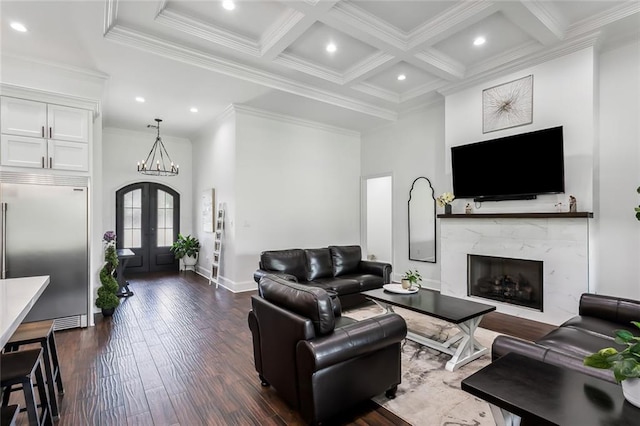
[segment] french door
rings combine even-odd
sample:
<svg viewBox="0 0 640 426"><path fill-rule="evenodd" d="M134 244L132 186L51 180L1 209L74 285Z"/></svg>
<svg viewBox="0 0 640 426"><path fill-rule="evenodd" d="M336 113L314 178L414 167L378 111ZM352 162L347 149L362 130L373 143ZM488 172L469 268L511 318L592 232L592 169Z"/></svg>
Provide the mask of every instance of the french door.
<svg viewBox="0 0 640 426"><path fill-rule="evenodd" d="M177 270L179 264L169 249L179 233L180 201L179 194L171 188L157 183L145 182L139 182L122 188L116 192L116 220L117 248L127 248L132 250L136 255L128 261L126 271L132 273Z"/></svg>

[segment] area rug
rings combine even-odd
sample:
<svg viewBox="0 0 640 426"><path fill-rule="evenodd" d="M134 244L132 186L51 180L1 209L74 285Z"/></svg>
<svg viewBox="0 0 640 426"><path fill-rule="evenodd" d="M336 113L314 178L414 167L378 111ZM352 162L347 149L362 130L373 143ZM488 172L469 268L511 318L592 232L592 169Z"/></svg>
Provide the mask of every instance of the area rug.
<svg viewBox="0 0 640 426"><path fill-rule="evenodd" d="M375 397L374 401L413 425L444 426L491 426L495 425L491 412L487 403L461 390L460 383L466 377L490 363L489 353L453 372L445 371L445 365L451 356L423 346L405 339L402 348L402 382L399 386L395 400L389 400L383 395ZM448 337L457 333L458 329L455 325L401 308L394 308L395 312L404 318L409 328L434 340L445 341ZM345 311L343 315L360 320L381 314L381 308L376 305ZM499 334L489 330L478 328L474 337L484 346L490 348L493 341Z"/></svg>

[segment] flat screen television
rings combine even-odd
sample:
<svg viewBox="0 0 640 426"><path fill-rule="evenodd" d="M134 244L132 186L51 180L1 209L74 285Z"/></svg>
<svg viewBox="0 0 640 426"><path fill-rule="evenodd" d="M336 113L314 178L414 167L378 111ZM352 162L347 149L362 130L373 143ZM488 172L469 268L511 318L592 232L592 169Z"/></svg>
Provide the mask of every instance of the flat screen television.
<svg viewBox="0 0 640 426"><path fill-rule="evenodd" d="M491 201L529 199L534 199L540 194L564 193L563 126L552 128L454 147L451 148L453 184L453 191L456 198L472 198L476 201Z"/></svg>

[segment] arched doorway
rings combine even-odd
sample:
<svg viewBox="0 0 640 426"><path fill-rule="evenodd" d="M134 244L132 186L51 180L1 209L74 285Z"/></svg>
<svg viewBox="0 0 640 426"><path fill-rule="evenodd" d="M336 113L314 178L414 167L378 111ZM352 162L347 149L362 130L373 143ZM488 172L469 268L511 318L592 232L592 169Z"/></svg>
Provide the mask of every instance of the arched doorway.
<svg viewBox="0 0 640 426"><path fill-rule="evenodd" d="M117 248L129 248L136 254L127 264L126 272L147 272L176 270L179 264L169 249L179 233L180 203L180 196L176 191L162 184L147 182L139 182L124 187L116 192L116 216Z"/></svg>

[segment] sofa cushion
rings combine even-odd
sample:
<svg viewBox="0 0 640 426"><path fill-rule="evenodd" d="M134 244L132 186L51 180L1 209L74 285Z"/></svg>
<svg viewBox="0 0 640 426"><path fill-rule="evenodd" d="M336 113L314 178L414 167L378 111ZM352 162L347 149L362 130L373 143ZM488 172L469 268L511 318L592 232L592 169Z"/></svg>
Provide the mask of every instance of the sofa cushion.
<svg viewBox="0 0 640 426"><path fill-rule="evenodd" d="M362 258L360 246L355 245L353 246L329 246L332 258L333 268L333 274L335 277L355 272L358 270L358 266Z"/></svg>
<svg viewBox="0 0 640 426"><path fill-rule="evenodd" d="M329 294L323 289L316 287L290 282L273 275L267 275L261 279L259 284L261 296L266 300L284 309L288 310L311 320L317 335L324 335L333 331L335 327L335 319L333 303Z"/></svg>
<svg viewBox="0 0 640 426"><path fill-rule="evenodd" d="M275 271L293 275L299 280L306 280L306 259L304 251L301 249L290 249L286 250L280 250L266 251L262 252L260 262L262 270Z"/></svg>
<svg viewBox="0 0 640 426"><path fill-rule="evenodd" d="M604 348L608 347L612 347L621 350L625 348L609 338L590 333L571 327L561 327L544 336L544 337L536 341L537 344L541 345L577 358L583 358Z"/></svg>
<svg viewBox="0 0 640 426"><path fill-rule="evenodd" d="M307 281L312 281L319 278L329 277L333 276L333 272L331 254L328 248L320 248L316 249L304 249L307 265Z"/></svg>
<svg viewBox="0 0 640 426"><path fill-rule="evenodd" d="M629 331L633 334L638 333L638 328L633 326L634 325L630 323L626 326L619 323L609 321L598 318L583 316L575 316L561 325L561 327L571 327L579 329L586 332L596 334L613 340L615 337L615 331L620 329Z"/></svg>
<svg viewBox="0 0 640 426"><path fill-rule="evenodd" d="M360 286L360 291L364 291L381 288L384 283L383 277L375 275L358 273L359 274L349 274L341 276L341 278L346 279L354 280L358 282Z"/></svg>
<svg viewBox="0 0 640 426"><path fill-rule="evenodd" d="M308 284L314 286L330 291L336 292L340 296L347 294L360 293L360 284L357 280L351 279L344 279L343 277L337 278L323 278L315 280Z"/></svg>

